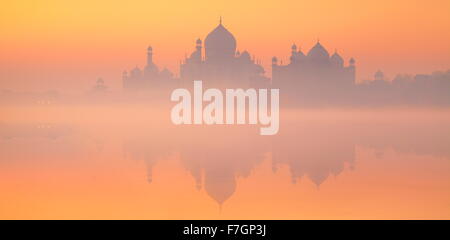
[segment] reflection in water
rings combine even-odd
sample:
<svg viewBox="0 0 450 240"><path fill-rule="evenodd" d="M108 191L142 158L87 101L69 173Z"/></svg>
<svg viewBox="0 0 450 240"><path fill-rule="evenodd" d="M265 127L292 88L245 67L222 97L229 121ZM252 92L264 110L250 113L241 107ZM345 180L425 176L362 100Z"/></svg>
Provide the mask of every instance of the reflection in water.
<svg viewBox="0 0 450 240"><path fill-rule="evenodd" d="M328 123L296 121L291 121L284 124L290 127L283 130L279 135L275 137L273 155L273 165L275 170L278 164L284 163L290 166L292 181L294 183L303 176L310 178L318 187L331 175L338 176L344 169L344 163L349 163L350 167L353 168L354 162L354 149L355 145L354 138L349 134L353 133L347 124L328 122Z"/></svg>
<svg viewBox="0 0 450 240"><path fill-rule="evenodd" d="M316 113L303 113L299 111L282 114L280 133L274 136L262 136L258 134L258 128L246 125L240 126L197 126L193 125L175 126L168 121L164 124L132 123L123 120L120 127L107 124L94 125L86 122L72 125L64 124L0 124L0 154L2 167L9 161L31 157L37 161L49 156L60 160L73 159L87 165L92 164L81 160L100 151L113 151L115 142L123 146L124 158L145 163L146 171L142 171L142 181L146 180L151 185L155 184L155 167L161 162L172 159L177 159L194 180L195 188L200 191L204 190L220 207L236 194L241 179L251 178L254 171L266 161L271 161L273 174L278 174L279 168L288 167L292 185L307 179L315 184L318 191L323 191L320 186L347 171L358 171L358 163L356 149L362 147L374 149L377 158L383 158L383 154L388 148L400 153L429 156L450 160L450 150L447 145L450 141L450 122L442 118L414 119L394 116L375 118L362 115L332 112L328 114ZM414 168L406 162L402 162L405 168ZM449 209L444 209L444 216L449 216ZM446 172L444 178L448 178L449 172ZM447 197L448 191L441 193ZM442 168L449 168L446 163ZM177 183L177 179L172 180Z"/></svg>
<svg viewBox="0 0 450 240"><path fill-rule="evenodd" d="M71 128L69 126L50 124L52 123L41 123L24 125L10 124L2 124L0 123L1 137L8 140L14 138L43 138L56 139L67 135L71 132Z"/></svg>

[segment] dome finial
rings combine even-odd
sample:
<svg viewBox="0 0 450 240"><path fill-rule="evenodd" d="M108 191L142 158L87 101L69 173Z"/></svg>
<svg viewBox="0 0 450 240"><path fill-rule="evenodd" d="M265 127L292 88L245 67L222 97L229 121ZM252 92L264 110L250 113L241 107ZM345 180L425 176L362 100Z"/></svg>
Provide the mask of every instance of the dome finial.
<svg viewBox="0 0 450 240"><path fill-rule="evenodd" d="M227 58L235 56L236 50L236 40L232 34L222 25L222 17L220 17L220 24L212 31L208 34L203 42L205 50L205 53L207 61L213 59Z"/></svg>
<svg viewBox="0 0 450 240"><path fill-rule="evenodd" d="M222 16L220 16L219 21L219 25L222 25Z"/></svg>

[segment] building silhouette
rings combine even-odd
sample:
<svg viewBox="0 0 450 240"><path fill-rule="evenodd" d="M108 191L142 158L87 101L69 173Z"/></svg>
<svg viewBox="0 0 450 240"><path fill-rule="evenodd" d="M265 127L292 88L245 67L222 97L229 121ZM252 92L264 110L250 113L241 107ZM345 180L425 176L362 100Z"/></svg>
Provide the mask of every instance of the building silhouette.
<svg viewBox="0 0 450 240"><path fill-rule="evenodd" d="M180 63L180 68L179 79L176 79L170 71L165 68L160 71L153 61L153 51L152 47L148 47L147 52L147 62L145 67L142 71L137 65L133 70L123 72L122 80L124 89L133 90L155 88L159 86L165 86L176 83L180 80L190 86L193 80L202 80L206 86L223 87L257 87L268 86L270 80L264 75L265 71L263 67L252 57L248 51L240 52L236 50L237 44L235 37L224 26L220 20L219 25L207 35L204 41L204 46L201 39L197 39L195 43L195 50Z"/></svg>
<svg viewBox="0 0 450 240"><path fill-rule="evenodd" d="M239 52L236 47L237 45L236 40L232 33L226 29L220 20L219 25L206 36L203 46L201 39L197 39L195 49L189 57L186 57L180 66L180 77L183 82L190 82L194 80L203 80L206 85L221 87L255 87L269 84L269 78L264 76L265 71L263 67L251 57L248 51Z"/></svg>
<svg viewBox="0 0 450 240"><path fill-rule="evenodd" d="M104 82L103 78L98 78L95 85L93 86L92 91L97 92L102 92L106 91L108 87L105 84L105 80Z"/></svg>
<svg viewBox="0 0 450 240"><path fill-rule="evenodd" d="M291 46L291 54L289 63L285 65L279 64L276 57L272 57L272 76L274 84L281 86L288 85L291 87L299 85L299 86L306 87L312 85L312 84L326 86L339 84L341 86L352 86L355 82L355 61L352 57L345 66L343 59L336 50L331 56L318 40L317 43L310 49L306 55L294 44Z"/></svg>
<svg viewBox="0 0 450 240"><path fill-rule="evenodd" d="M195 41L195 50L180 63L179 79L175 77L168 69L159 70L158 66L153 61L153 47L147 47L147 63L143 70L137 67L129 71L124 71L122 78L124 89L153 89L163 86L179 83L190 86L194 80L202 80L206 87L229 88L267 88L271 86L281 89L285 95L298 95L298 91L310 91L312 87L331 92L338 88L349 88L355 84L355 61L352 57L345 65L343 58L336 52L331 56L319 41L306 55L294 44L291 49L290 63L284 65L279 63L275 56L272 60L272 82L265 74L265 68L246 50L241 52L237 50L237 42L235 37L223 24L221 19L218 25L207 35L203 42L200 38Z"/></svg>
<svg viewBox="0 0 450 240"><path fill-rule="evenodd" d="M174 80L172 72L165 68L160 71L158 67L153 61L153 49L150 45L147 49L147 61L146 65L142 71L138 66L129 71L124 71L122 76L123 86L124 89L128 90L149 89L164 85L173 84Z"/></svg>
<svg viewBox="0 0 450 240"><path fill-rule="evenodd" d="M147 47L147 63L143 69L136 67L129 71L124 71L122 77L124 90L162 90L163 95L151 94L151 99L167 99L167 92L179 87L192 87L192 80L202 80L205 88L273 88L280 89L280 100L283 106L326 106L345 105L352 106L393 105L450 105L450 98L448 92L450 84L450 71L432 73L428 75L422 74L414 75L397 75L391 82L378 70L371 81L357 83L355 78L356 66L354 57L346 60L335 50L332 55L319 41L305 54L295 43L291 47L291 52L288 63L284 64L276 56L271 59L271 79L266 76L264 67L247 51L238 52L236 38L223 24L220 20L218 25L203 40L197 38L194 51L180 62L180 71L177 78L166 68L160 69L153 61L153 47Z"/></svg>

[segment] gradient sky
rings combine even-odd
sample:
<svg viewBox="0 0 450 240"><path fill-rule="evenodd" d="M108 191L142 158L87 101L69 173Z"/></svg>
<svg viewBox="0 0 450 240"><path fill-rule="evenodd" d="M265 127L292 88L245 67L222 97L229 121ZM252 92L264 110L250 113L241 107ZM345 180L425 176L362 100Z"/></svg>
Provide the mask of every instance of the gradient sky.
<svg viewBox="0 0 450 240"><path fill-rule="evenodd" d="M44 0L1 1L0 15L0 89L26 90L69 89L78 91L87 90L93 85L97 77L102 76L112 89L119 89L121 85L120 77L123 70L144 65L146 47L151 43L155 53L154 59L161 68L165 66L177 73L179 61L194 49L194 42L199 37L203 39L218 23L219 15L223 16L224 24L237 38L239 50L249 50L269 70L270 58L275 55L287 62L290 52L290 47L294 42L306 52L318 39L332 53L336 48L344 58L355 57L357 66L357 79L362 80L370 78L376 70L382 69L390 79L397 73L429 73L436 70L450 69L450 0L399 0L357 1L353 0L305 1L170 1L149 1L139 0L117 1L86 0L72 1Z"/></svg>

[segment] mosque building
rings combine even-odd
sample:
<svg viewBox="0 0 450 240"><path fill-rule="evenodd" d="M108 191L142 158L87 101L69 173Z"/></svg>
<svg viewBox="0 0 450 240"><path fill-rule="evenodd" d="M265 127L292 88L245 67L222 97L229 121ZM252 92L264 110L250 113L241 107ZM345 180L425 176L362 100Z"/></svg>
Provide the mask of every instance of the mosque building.
<svg viewBox="0 0 450 240"><path fill-rule="evenodd" d="M166 68L160 71L156 65L153 61L153 49L150 45L147 49L147 62L145 68L142 70L137 66L128 73L127 71L124 71L122 77L123 84L123 88L128 90L147 89L153 88L165 83L173 82L173 74Z"/></svg>
<svg viewBox="0 0 450 240"><path fill-rule="evenodd" d="M291 46L291 54L289 63L285 65L279 64L276 57L272 57L272 74L273 82L281 86L288 85L292 87L300 85L303 87L310 85L335 86L339 85L340 87L349 86L353 86L355 83L355 61L352 57L346 66L342 57L341 57L336 50L331 57L329 53L318 40L314 47L311 48L306 55L294 44Z"/></svg>

